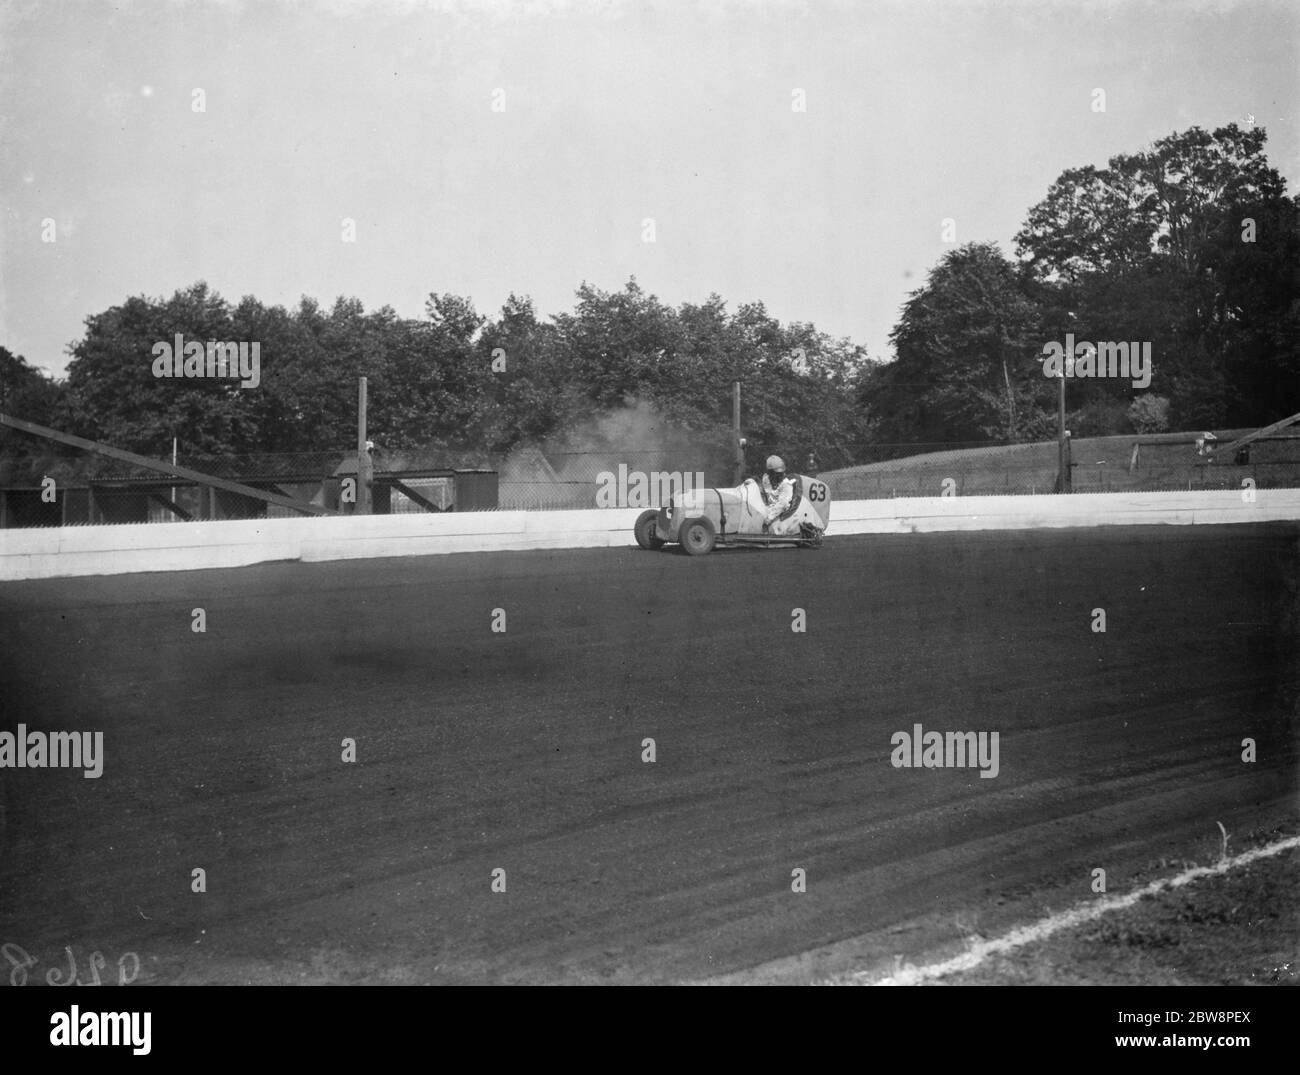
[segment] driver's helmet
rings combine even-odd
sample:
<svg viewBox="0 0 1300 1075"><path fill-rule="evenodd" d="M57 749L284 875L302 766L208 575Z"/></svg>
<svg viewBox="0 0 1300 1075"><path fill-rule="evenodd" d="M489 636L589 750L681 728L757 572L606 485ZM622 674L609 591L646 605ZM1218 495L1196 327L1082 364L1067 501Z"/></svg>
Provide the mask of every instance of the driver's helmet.
<svg viewBox="0 0 1300 1075"><path fill-rule="evenodd" d="M765 466L769 483L774 487L780 484L785 478L785 465L783 460L779 456L773 455L767 458Z"/></svg>

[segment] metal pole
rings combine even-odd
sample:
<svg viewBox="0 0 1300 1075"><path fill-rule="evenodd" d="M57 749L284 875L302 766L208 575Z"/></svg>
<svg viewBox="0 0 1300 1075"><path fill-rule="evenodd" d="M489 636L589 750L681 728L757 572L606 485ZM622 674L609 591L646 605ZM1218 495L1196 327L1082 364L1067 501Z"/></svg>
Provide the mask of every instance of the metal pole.
<svg viewBox="0 0 1300 1075"><path fill-rule="evenodd" d="M371 514L371 492L373 476L373 466L367 444L367 378L362 375L359 380L358 414L357 481L358 485L357 493L356 514Z"/></svg>
<svg viewBox="0 0 1300 1075"><path fill-rule="evenodd" d="M733 386L733 414L732 418L734 453L734 478L733 485L739 486L743 480L744 474L744 454L741 442L741 386L739 381L734 381Z"/></svg>
<svg viewBox="0 0 1300 1075"><path fill-rule="evenodd" d="M1058 478L1058 492L1063 493L1068 492L1068 470L1066 450L1065 385L1064 367L1060 379L1059 402L1059 415Z"/></svg>

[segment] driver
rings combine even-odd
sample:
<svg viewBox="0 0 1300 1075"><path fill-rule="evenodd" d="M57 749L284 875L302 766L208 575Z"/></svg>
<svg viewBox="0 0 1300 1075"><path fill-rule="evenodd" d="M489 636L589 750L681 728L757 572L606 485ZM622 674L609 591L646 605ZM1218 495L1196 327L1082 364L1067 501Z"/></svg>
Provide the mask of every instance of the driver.
<svg viewBox="0 0 1300 1075"><path fill-rule="evenodd" d="M766 469L760 483L760 490L765 508L763 528L765 532L792 507L795 497L795 481L787 476L784 461L778 456L768 456L765 465Z"/></svg>

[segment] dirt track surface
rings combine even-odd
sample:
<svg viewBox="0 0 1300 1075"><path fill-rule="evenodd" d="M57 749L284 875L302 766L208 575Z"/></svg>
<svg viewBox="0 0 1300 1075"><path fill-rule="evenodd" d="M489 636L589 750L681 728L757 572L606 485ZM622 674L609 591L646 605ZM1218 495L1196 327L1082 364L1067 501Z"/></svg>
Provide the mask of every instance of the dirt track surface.
<svg viewBox="0 0 1300 1075"><path fill-rule="evenodd" d="M1094 868L1105 868L1111 893L1162 859L1213 860L1221 834L1264 830L1296 815L1300 527L1281 524L831 538L822 550L720 552L704 558L631 549L459 555L17 583L0 586L0 729L103 730L106 762L98 781L69 770L0 769L0 939L35 957L31 980L90 952L140 954L143 982L533 982L806 981L928 954L1088 898ZM920 723L926 731L998 731L1000 771L893 768L890 736ZM343 738L356 740L357 763L341 762ZM1256 739L1258 761L1242 763L1244 737ZM806 611L807 633L791 632L793 608ZM206 870L206 893L191 892L193 868ZM807 892L791 892L793 869L806 870ZM208 630L191 631L191 609L202 607ZM507 632L492 633L493 609L505 609ZM506 892L491 891L495 868L506 870ZM1105 609L1106 633L1092 631L1095 608ZM655 739L655 763L642 762L644 739Z"/></svg>

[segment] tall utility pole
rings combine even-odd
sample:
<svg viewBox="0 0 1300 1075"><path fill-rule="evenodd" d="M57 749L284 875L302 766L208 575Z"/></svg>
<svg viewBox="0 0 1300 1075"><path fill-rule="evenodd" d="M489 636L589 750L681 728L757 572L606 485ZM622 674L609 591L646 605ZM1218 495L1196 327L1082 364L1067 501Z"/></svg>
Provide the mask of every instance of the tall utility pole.
<svg viewBox="0 0 1300 1075"><path fill-rule="evenodd" d="M361 375L359 382L357 462L357 491L356 514L367 515L371 513L372 499L373 464L368 447L367 436L367 378Z"/></svg>
<svg viewBox="0 0 1300 1075"><path fill-rule="evenodd" d="M1065 396L1065 372L1063 363L1062 373L1060 379L1059 402L1059 435L1058 456L1059 492L1064 493L1068 491L1068 473L1066 439Z"/></svg>
<svg viewBox="0 0 1300 1075"><path fill-rule="evenodd" d="M739 486L743 480L744 472L744 455L741 434L741 407L740 398L741 386L739 381L734 381L733 386L733 412L732 419L734 454L734 486Z"/></svg>
<svg viewBox="0 0 1300 1075"><path fill-rule="evenodd" d="M1074 369L1074 354L1062 355L1062 367L1060 380L1059 405L1058 492L1064 494L1072 492L1072 481L1065 403L1067 372L1072 374ZM1071 330L1066 335L1067 341L1073 344L1073 323L1075 319L1074 311L1070 311L1067 315L1071 323Z"/></svg>

